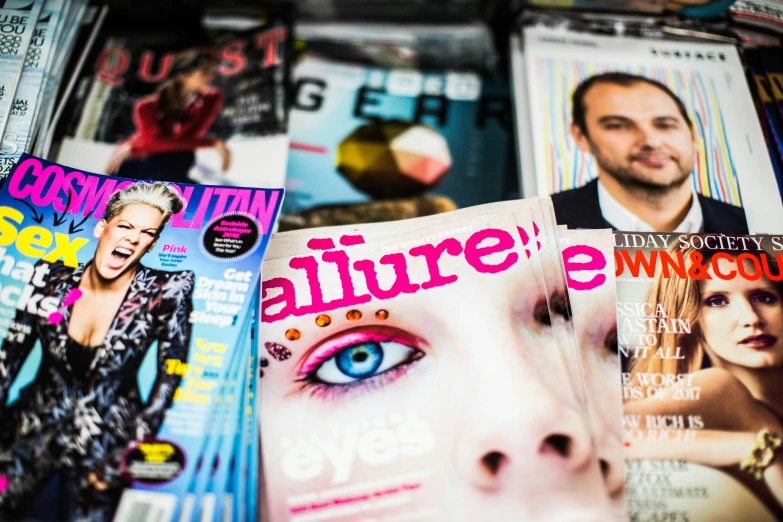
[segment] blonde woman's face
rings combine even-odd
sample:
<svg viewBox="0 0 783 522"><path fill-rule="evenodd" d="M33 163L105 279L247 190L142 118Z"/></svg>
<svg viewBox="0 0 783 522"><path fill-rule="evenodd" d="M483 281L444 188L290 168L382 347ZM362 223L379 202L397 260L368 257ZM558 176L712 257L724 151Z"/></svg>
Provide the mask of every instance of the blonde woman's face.
<svg viewBox="0 0 783 522"><path fill-rule="evenodd" d="M109 221L102 220L96 225L94 236L99 239L92 265L104 279L112 280L138 264L143 256L154 247L159 231L163 224L163 215L157 208L144 204L133 204L127 206L116 216Z"/></svg>
<svg viewBox="0 0 783 522"><path fill-rule="evenodd" d="M738 276L728 281L718 278L710 268L712 279L703 281L701 289L699 323L709 354L731 363L748 368L764 368L779 367L783 365L783 301L775 285L763 276L754 282ZM733 262L725 259L718 259L717 264L721 273L728 273L735 268ZM744 260L746 273L756 273L751 260Z"/></svg>

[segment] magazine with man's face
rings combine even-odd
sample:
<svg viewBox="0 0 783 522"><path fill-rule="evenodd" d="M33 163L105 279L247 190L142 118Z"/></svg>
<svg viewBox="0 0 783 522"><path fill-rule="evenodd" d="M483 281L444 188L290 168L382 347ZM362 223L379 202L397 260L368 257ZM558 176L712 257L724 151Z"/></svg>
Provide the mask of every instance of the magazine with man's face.
<svg viewBox="0 0 783 522"><path fill-rule="evenodd" d="M611 509L581 405L575 398L552 336L546 297L526 253L531 241L523 241L514 214L499 212L459 219L362 243L357 234L297 233L309 249L291 257L277 257L265 262L262 304L261 350L270 362L258 384L267 508L271 521L299 520L312 517L363 520L369 517L417 517L423 520L504 520L611 519Z"/></svg>
<svg viewBox="0 0 783 522"><path fill-rule="evenodd" d="M176 520L197 471L209 467L218 451L204 446L216 423L227 423L217 407L232 369L247 364L239 358L253 295L258 289L258 272L283 195L282 189L245 189L132 180L86 173L24 154L0 190L0 428L0 519L25 518L27 510L39 505L56 506L59 520L130 521L151 513L163 520Z"/></svg>
<svg viewBox="0 0 783 522"><path fill-rule="evenodd" d="M523 31L523 60L515 59L515 73L525 85L527 97L516 101L525 104L530 116L529 130L534 157L523 173L540 196L552 195L558 222L573 228L607 228L643 232L664 231L722 233L775 233L783 221L783 212L775 177L736 47L727 44L679 42L604 36L527 26Z"/></svg>
<svg viewBox="0 0 783 522"><path fill-rule="evenodd" d="M783 520L783 460L779 457L783 444L783 393L780 386L783 361L783 239L779 236L736 236L720 234L647 234L616 232L614 236L617 284L617 337L622 366L624 410L624 450L627 463L626 491L630 516L643 521L673 516L694 522L747 520L764 521Z"/></svg>

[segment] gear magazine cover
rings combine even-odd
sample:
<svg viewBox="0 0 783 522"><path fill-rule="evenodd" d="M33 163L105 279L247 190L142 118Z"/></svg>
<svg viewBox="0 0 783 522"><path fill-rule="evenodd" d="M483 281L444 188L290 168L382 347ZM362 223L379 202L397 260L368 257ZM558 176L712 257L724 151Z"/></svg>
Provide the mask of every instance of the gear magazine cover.
<svg viewBox="0 0 783 522"><path fill-rule="evenodd" d="M325 228L276 234L263 268L259 349L268 362L258 382L263 471L264 520L274 522L390 520L472 521L559 520L604 521L617 519L593 441L597 439L574 389L578 379L569 374L552 331L559 322L551 319L534 245L548 242L529 220L523 221L510 201L491 211L467 209L451 214L390 223Z"/></svg>
<svg viewBox="0 0 783 522"><path fill-rule="evenodd" d="M89 54L57 128L56 139L60 146L51 155L59 162L92 171L136 179L163 179L178 182L250 186L279 186L283 184L288 151L287 126L287 84L289 71L291 20L283 11L279 16L270 15L264 23L242 30L212 25L201 19L188 16L176 21L146 20L132 25L121 11L108 19Z"/></svg>
<svg viewBox="0 0 783 522"><path fill-rule="evenodd" d="M675 520L696 522L783 521L783 439L783 392L781 388L783 359L783 237L692 234L647 234L616 232L614 238L617 281L617 334L622 367L628 508L632 521Z"/></svg>
<svg viewBox="0 0 783 522"><path fill-rule="evenodd" d="M83 521L177 520L187 493L207 488L196 471L231 450L208 445L208 437L225 433L213 425L235 420L240 411L218 415L219 394L241 395L250 343L239 342L250 329L250 310L258 288L259 270L283 196L283 189L262 189L140 181L90 174L23 154L0 191L0 447L0 520L25 518L27 510L38 508L54 520ZM226 471L222 471L211 488L223 491ZM236 379L238 390L227 390L223 382Z"/></svg>
<svg viewBox="0 0 783 522"><path fill-rule="evenodd" d="M726 44L685 42L606 36L527 26L522 30L523 58L514 72L525 84L527 96L516 99L516 104L526 103L530 117L521 134L529 133L533 152L522 177L536 182L525 185L541 196L551 195L559 223L571 228L601 228L645 232L657 230L737 234L782 232L783 214L776 178L736 46Z"/></svg>
<svg viewBox="0 0 783 522"><path fill-rule="evenodd" d="M378 67L325 60L303 53L294 69L294 91L289 130L291 142L286 182L287 196L280 230L407 219L504 199L507 172L513 168L510 99L507 85L470 72L429 72L415 69Z"/></svg>

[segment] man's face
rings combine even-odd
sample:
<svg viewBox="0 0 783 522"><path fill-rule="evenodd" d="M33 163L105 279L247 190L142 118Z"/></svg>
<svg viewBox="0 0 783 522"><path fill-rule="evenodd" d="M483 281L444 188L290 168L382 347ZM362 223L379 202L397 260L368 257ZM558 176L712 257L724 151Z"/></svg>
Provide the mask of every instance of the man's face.
<svg viewBox="0 0 783 522"><path fill-rule="evenodd" d="M601 171L626 186L630 185L652 190L664 190L680 186L688 180L694 166L694 136L690 127L679 111L676 102L658 87L642 82L627 87L608 83L598 83L588 90L584 98L585 107L586 135L573 123L570 130L580 149L593 155Z"/></svg>

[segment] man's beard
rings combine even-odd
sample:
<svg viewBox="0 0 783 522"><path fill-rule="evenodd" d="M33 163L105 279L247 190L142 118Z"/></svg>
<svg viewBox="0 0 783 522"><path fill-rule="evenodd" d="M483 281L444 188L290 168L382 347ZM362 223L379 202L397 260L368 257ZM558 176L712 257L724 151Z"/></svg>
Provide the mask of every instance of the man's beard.
<svg viewBox="0 0 783 522"><path fill-rule="evenodd" d="M664 196L674 190L679 188L691 178L691 171L685 172L678 160L674 158L669 158L678 168L679 176L664 182L660 182L655 180L646 178L635 173L633 168L615 164L610 160L603 156L597 147L593 147L592 153L597 163L605 173L613 178L627 189L639 193L641 193L653 198Z"/></svg>

